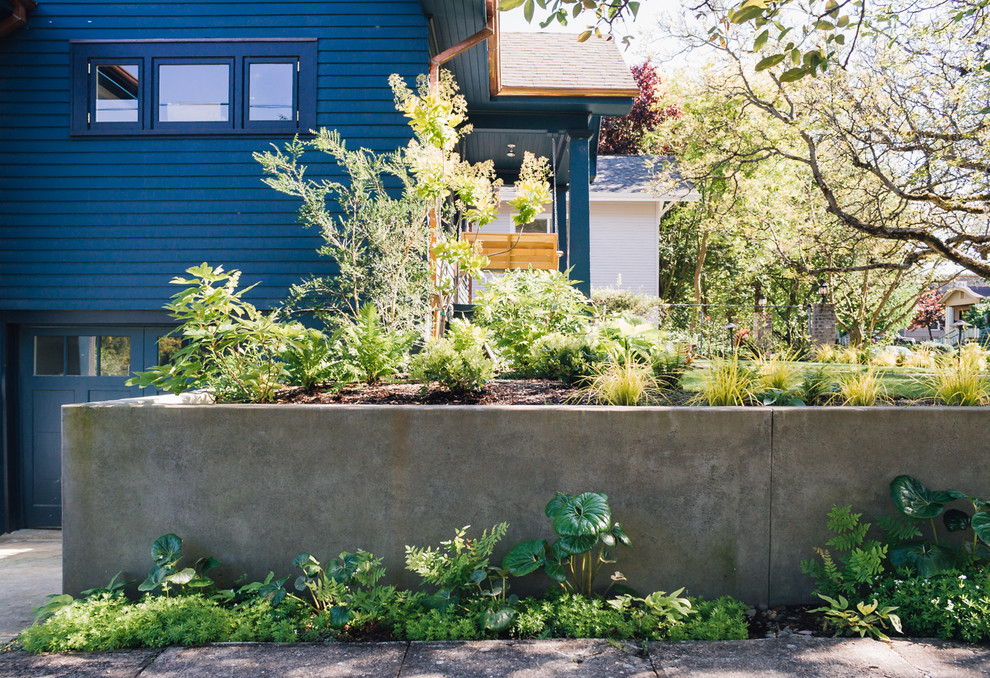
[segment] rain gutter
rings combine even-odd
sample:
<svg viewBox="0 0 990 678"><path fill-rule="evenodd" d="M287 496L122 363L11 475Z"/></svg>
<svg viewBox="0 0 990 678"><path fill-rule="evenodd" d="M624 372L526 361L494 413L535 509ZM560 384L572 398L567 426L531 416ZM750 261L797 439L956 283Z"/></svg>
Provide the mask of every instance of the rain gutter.
<svg viewBox="0 0 990 678"><path fill-rule="evenodd" d="M12 32L21 26L26 25L29 13L38 7L36 0L11 0L11 15L5 19L0 24L0 37L4 36Z"/></svg>

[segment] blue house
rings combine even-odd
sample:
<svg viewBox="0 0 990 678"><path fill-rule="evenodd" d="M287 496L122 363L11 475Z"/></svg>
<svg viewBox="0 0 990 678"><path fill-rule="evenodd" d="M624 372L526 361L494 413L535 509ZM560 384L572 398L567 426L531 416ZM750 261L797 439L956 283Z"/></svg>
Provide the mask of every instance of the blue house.
<svg viewBox="0 0 990 678"><path fill-rule="evenodd" d="M154 0L114 3L85 0L0 0L0 441L2 445L0 530L60 525L60 405L133 396L141 392L123 385L128 373L158 363L158 339L171 328L161 307L173 292L167 282L188 267L205 261L243 270L243 284L261 282L250 298L260 308L277 303L306 274L331 274L330 264L316 255L317 238L297 225L295 201L264 186L253 153L319 126L339 129L350 145L384 152L405 144L411 134L402 115L395 111L386 77L395 71L411 81L432 63L451 68L465 95L474 128L461 151L470 160L494 158L498 172L511 180L526 149L553 159L555 188L554 229L576 278L590 281L588 195L600 115L625 115L637 89L612 43L577 43L574 37L502 34L493 0L220 0L202 3L171 3ZM311 174L337 175L334 165L307 157Z"/></svg>

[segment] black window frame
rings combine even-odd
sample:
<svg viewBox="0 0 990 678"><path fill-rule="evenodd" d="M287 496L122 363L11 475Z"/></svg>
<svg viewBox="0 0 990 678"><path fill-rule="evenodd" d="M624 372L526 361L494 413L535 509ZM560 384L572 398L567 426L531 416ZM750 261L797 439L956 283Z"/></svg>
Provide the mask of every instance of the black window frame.
<svg viewBox="0 0 990 678"><path fill-rule="evenodd" d="M149 135L173 136L180 135L213 135L292 134L305 133L316 127L317 42L315 38L212 40L72 41L72 102L70 131L72 135L96 136ZM231 80L229 84L229 121L158 122L159 87L158 66L165 64L219 63L231 63ZM293 86L296 120L254 121L249 120L249 69L251 63L281 63L296 62L295 80ZM95 122L96 66L106 64L136 64L139 68L138 122Z"/></svg>

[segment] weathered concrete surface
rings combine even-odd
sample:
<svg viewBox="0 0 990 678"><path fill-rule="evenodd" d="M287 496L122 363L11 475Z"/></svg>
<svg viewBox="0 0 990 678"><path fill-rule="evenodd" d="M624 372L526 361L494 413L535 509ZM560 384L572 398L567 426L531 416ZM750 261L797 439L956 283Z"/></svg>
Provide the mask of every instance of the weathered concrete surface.
<svg viewBox="0 0 990 678"><path fill-rule="evenodd" d="M928 408L874 407L870 408L775 408L773 415L773 479L772 532L770 558L770 598L776 605L808 600L812 580L800 575L799 562L813 557L812 547L824 545L828 538L824 519L833 505L852 505L855 511L863 513L863 520L875 523L876 516L894 513L888 484L898 475L914 475L932 489L956 489L978 496L990 496L990 411L985 408ZM954 544L956 535L948 538Z"/></svg>
<svg viewBox="0 0 990 678"><path fill-rule="evenodd" d="M45 604L47 595L60 593L61 587L61 533L56 530L21 530L11 533L0 535L0 642L6 642L12 639L33 622L34 609Z"/></svg>
<svg viewBox="0 0 990 678"><path fill-rule="evenodd" d="M663 678L780 678L787 677L816 678L859 678L865 676L889 678L981 678L990 674L990 652L986 649L943 643L896 641L891 645L867 639L795 638L720 642L649 643L649 651Z"/></svg>
<svg viewBox="0 0 990 678"><path fill-rule="evenodd" d="M649 643L645 652L636 645L595 640L497 641L435 643L319 644L237 644L87 654L28 655L22 652L0 653L0 678L31 678L43 676L193 678L200 676L250 678L269 676L340 678L360 676L415 678L474 678L487 677L540 678L557 675L584 678L831 678L871 676L890 678L979 678L990 675L990 649L936 641L894 641L891 645L866 639L796 638L719 642Z"/></svg>
<svg viewBox="0 0 990 678"><path fill-rule="evenodd" d="M262 579L270 570L287 575L293 555L307 550L323 561L344 550L364 549L384 558L390 580L404 586L419 583L404 567L404 545L433 545L451 537L456 527L470 524L478 531L505 520L511 525L496 558L518 541L553 536L542 509L555 492L604 491L635 546L617 549L617 566L639 590L687 588L690 594L711 596L730 594L754 603L768 600L770 409L619 408L564 407L194 406L155 404L154 398L63 407L63 524L65 567L63 586L68 593L103 584L118 570L139 581L148 573L150 544L163 533L181 535L188 556L215 555L223 565L218 575L227 582L244 573ZM529 589L540 590L550 581L533 577ZM526 581L512 582L516 592L526 593Z"/></svg>
<svg viewBox="0 0 990 678"><path fill-rule="evenodd" d="M40 655L31 655L21 651L17 652L0 653L0 678L134 678L140 674L141 670L159 654L160 650L141 649L101 653L71 653Z"/></svg>
<svg viewBox="0 0 990 678"><path fill-rule="evenodd" d="M610 643L603 640L549 640L539 641L412 643L402 667L401 678L498 678L509 675L515 678L543 678L547 676L571 676L575 678L657 678L649 656L630 644Z"/></svg>
<svg viewBox="0 0 990 678"><path fill-rule="evenodd" d="M392 643L273 644L241 644L217 645L200 648L168 648L140 674L142 678L246 678L278 676L284 678L322 678L381 677L398 676L409 644L402 642Z"/></svg>
<svg viewBox="0 0 990 678"><path fill-rule="evenodd" d="M63 485L66 569L63 584L67 593L105 584L116 571L141 581L149 567L148 549L155 538L170 531L182 536L190 556L214 555L224 564L219 576L229 582L242 573L261 579L270 571L288 575L293 555L306 550L325 561L341 551L362 548L384 558L392 582L409 587L419 582L403 568L405 545L435 545L468 523L478 532L504 520L511 525L497 557L518 541L553 536L542 508L555 492L607 492L615 515L633 539L632 549L618 548L616 566L639 591L685 587L690 595L731 595L751 603L787 604L811 600L812 581L800 572L799 563L826 541L825 514L835 504L851 504L868 519L893 511L887 486L896 474L912 474L936 489L954 488L985 497L990 469L990 410L983 408L726 408L450 407L184 405L174 397L64 407ZM549 581L538 577L512 582L518 594L539 590Z"/></svg>

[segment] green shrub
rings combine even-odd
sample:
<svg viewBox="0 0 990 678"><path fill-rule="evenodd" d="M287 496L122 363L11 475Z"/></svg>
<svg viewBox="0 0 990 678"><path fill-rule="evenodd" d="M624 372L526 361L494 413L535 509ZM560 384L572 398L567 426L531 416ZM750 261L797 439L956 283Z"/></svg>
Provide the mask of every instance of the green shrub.
<svg viewBox="0 0 990 678"><path fill-rule="evenodd" d="M748 626L745 614L748 608L746 604L729 596L723 596L715 600L710 601L694 598L690 599L695 614L690 615L682 623L672 625L667 634L667 640L675 641L686 640L742 640L748 638Z"/></svg>
<svg viewBox="0 0 990 678"><path fill-rule="evenodd" d="M494 376L494 364L481 347L474 347L461 351L456 350L450 340L440 339L429 343L423 351L412 358L410 365L410 375L415 381L422 382L426 389L432 381L438 383L453 393L461 393L481 391Z"/></svg>
<svg viewBox="0 0 990 678"><path fill-rule="evenodd" d="M185 595L171 598L146 596L133 604L121 595L101 594L89 599L76 601L58 610L43 624L30 627L18 638L28 652L105 651L136 647L195 646L224 641L290 642L317 639L316 635L307 630L305 620L308 615L303 606L290 603L275 608L263 601L230 608L199 594Z"/></svg>
<svg viewBox="0 0 990 678"><path fill-rule="evenodd" d="M558 333L552 333L540 338L534 343L528 360L533 376L561 381L567 385L580 384L596 373L596 369L607 359L607 355L586 335L565 335Z"/></svg>
<svg viewBox="0 0 990 678"><path fill-rule="evenodd" d="M156 366L145 372L139 372L125 383L130 386L152 387L178 394L191 389L211 387L218 402L271 402L284 373L280 356L302 335L303 329L300 324L279 322L273 314L262 313L241 297L252 288L236 291L241 271L224 272L222 267L213 268L204 263L186 270L191 278L175 278L169 282L187 287L174 295L165 307L170 316L182 324L171 333L182 337L183 345L172 353L169 364Z"/></svg>
<svg viewBox="0 0 990 678"><path fill-rule="evenodd" d="M530 358L531 348L538 339L551 333L578 334L587 331L590 315L586 298L565 275L557 271L525 270L510 270L502 275L488 280L484 291L478 295L474 315L475 321L487 327L496 347L512 369L524 373L531 371Z"/></svg>
<svg viewBox="0 0 990 678"><path fill-rule="evenodd" d="M658 315L660 301L659 297L610 288L599 288L592 291L591 300L598 313L603 316L613 316L630 315L638 318L655 322Z"/></svg>
<svg viewBox="0 0 990 678"><path fill-rule="evenodd" d="M342 326L335 336L335 340L339 341L343 366L351 378L369 384L374 384L386 377L392 376L399 371L415 338L415 333L386 332L380 324L378 311L374 304L369 303L361 306L355 318Z"/></svg>
<svg viewBox="0 0 990 678"><path fill-rule="evenodd" d="M288 347L281 357L285 365L285 371L288 385L301 387L310 390L319 384L339 378L340 366L334 351L323 333L315 329L308 329L302 334L294 345Z"/></svg>
<svg viewBox="0 0 990 678"><path fill-rule="evenodd" d="M934 637L950 640L961 640L974 643L985 643L990 641L990 569L976 567L960 572L947 572L926 576L893 576L882 579L874 587L874 593L884 604L897 607L905 635L917 637Z"/></svg>

